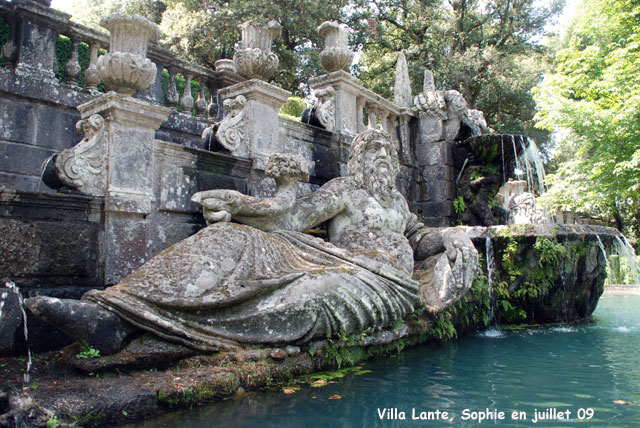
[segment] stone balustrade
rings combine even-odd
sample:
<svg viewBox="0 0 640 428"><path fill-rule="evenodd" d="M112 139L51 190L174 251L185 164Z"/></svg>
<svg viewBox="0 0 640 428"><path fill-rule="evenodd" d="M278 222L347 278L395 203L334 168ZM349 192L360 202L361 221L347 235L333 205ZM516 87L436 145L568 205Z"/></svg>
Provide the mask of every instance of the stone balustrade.
<svg viewBox="0 0 640 428"><path fill-rule="evenodd" d="M0 0L0 18L10 27L8 40L2 47L2 57L5 69L14 69L18 75L25 75L40 79L45 79L43 83L65 86L66 88L94 96L98 95L100 79L97 73L96 64L99 55L107 51L109 46L109 34L69 21L70 15L56 10L34 1L24 0L10 1ZM217 94L219 89L247 80L228 67L221 70L212 70L178 58L170 51L152 43L149 48L147 57L155 63L158 71L154 84L148 89L139 93L136 97L156 104L169 106L184 113L190 112L194 115L212 120L218 120L222 117L221 100ZM71 44L71 53L67 62L62 65L57 63L55 52L59 36L69 37ZM82 45L90 52L88 65L84 66L79 61L79 50ZM180 76L186 81L185 90L178 93L176 80ZM198 91L195 99L191 92L191 82L197 82ZM168 77L167 89L163 89L163 69Z"/></svg>
<svg viewBox="0 0 640 428"><path fill-rule="evenodd" d="M401 117L407 117L414 114L410 108L402 108L392 102L364 87L360 81L345 71L341 70L310 79L310 87L315 91L325 91L331 87L334 96L324 102L333 104L332 109L333 129L328 129L337 132L341 132L354 135L368 128L380 127L391 134L395 135L395 127Z"/></svg>

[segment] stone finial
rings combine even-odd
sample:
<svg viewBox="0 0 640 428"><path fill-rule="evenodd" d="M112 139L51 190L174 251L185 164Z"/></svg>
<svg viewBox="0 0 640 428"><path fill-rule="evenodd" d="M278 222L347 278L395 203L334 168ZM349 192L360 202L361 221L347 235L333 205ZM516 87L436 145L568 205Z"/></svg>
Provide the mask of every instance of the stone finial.
<svg viewBox="0 0 640 428"><path fill-rule="evenodd" d="M424 71L423 86L423 92L432 92L436 91L435 83L433 73L429 70L425 69Z"/></svg>
<svg viewBox="0 0 640 428"><path fill-rule="evenodd" d="M233 60L237 73L249 79L258 78L256 79L266 80L272 76L276 69L279 63L278 57L271 51L271 46L274 40L280 36L281 30L280 24L276 20L271 20L267 25L263 26L256 25L255 21L251 20L238 25L241 35L241 40L234 55Z"/></svg>
<svg viewBox="0 0 640 428"><path fill-rule="evenodd" d="M406 57L403 52L400 52L397 59L394 92L394 102L398 107L408 108L413 105L412 100L411 85Z"/></svg>
<svg viewBox="0 0 640 428"><path fill-rule="evenodd" d="M155 81L156 67L154 63L146 58L148 43L156 41L161 34L158 26L140 15L127 15L119 12L110 15L100 21L100 25L110 31L110 52L98 58L96 66L100 77L108 89L130 96L136 92L146 89Z"/></svg>
<svg viewBox="0 0 640 428"><path fill-rule="evenodd" d="M347 70L351 65L353 60L354 54L349 48L348 43L348 34L336 21L328 21L321 24L318 28L318 33L325 41L325 47L320 54L320 60L322 65L328 72L332 72L340 70Z"/></svg>

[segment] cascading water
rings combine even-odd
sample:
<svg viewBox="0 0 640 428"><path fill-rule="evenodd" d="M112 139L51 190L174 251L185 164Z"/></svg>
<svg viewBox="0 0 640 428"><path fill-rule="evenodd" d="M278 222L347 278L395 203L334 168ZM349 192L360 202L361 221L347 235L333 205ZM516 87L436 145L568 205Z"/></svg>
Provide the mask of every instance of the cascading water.
<svg viewBox="0 0 640 428"><path fill-rule="evenodd" d="M519 138L520 144L522 151L522 156L523 158L521 163L524 165L524 170L526 176L527 186L527 191L532 194L533 182L533 176L531 170L529 161L526 148L524 142L522 138Z"/></svg>
<svg viewBox="0 0 640 428"><path fill-rule="evenodd" d="M528 137L525 137L528 143L526 146L525 152L529 160L533 163L532 167L536 174L538 185L538 189L541 194L545 192L548 188L546 182L546 175L543 161L539 150L537 146L533 140Z"/></svg>
<svg viewBox="0 0 640 428"><path fill-rule="evenodd" d="M520 163L518 157L515 141L515 136L511 134L511 140L513 148L514 155L515 161L515 171L514 169L515 174L519 181L521 175L523 174L523 170L521 168Z"/></svg>
<svg viewBox="0 0 640 428"><path fill-rule="evenodd" d="M526 174L528 191L533 194L533 189L537 190L539 195L543 194L547 190L546 181L546 176L542 159L538 148L534 141L528 137L521 137L520 140L522 151L520 162L516 162L516 167L519 168L517 165L521 163ZM518 160L518 156L516 156L516 160Z"/></svg>
<svg viewBox="0 0 640 428"><path fill-rule="evenodd" d="M30 371L32 363L32 358L29 344L28 343L28 338L27 317L24 305L23 298L20 292L18 287L12 282L6 282L5 286L8 290L16 295L18 299L20 309L22 314L23 324L23 331L26 343L27 343L27 361L26 368L25 372L23 376L24 382L27 383L30 381ZM8 291L4 291L0 296L2 299L0 303L0 317L2 314L2 309L4 305L6 299L8 295Z"/></svg>
<svg viewBox="0 0 640 428"><path fill-rule="evenodd" d="M492 244L490 231L487 231L485 240L486 256L487 274L489 307L488 316L488 325L493 327L494 321L494 313L495 299L493 293L493 287L492 282L495 269L494 253Z"/></svg>
<svg viewBox="0 0 640 428"><path fill-rule="evenodd" d="M630 269L633 279L635 287L640 287L640 268L635 251L624 235L621 235L622 239L616 235L615 237L617 242L616 249L617 254L624 259Z"/></svg>
<svg viewBox="0 0 640 428"><path fill-rule="evenodd" d="M601 251L604 257L606 268L607 273L611 272L611 270L607 254L604 246L599 235L595 234L596 238ZM608 280L610 286L611 284L611 275L609 273Z"/></svg>

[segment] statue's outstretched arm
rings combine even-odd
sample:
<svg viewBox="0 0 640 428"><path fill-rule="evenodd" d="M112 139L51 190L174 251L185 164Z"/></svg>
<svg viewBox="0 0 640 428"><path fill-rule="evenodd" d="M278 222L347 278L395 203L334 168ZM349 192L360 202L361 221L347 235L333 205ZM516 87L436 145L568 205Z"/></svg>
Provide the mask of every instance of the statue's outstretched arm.
<svg viewBox="0 0 640 428"><path fill-rule="evenodd" d="M303 231L307 229L312 228L334 217L343 212L346 208L349 191L353 186L348 177L334 179L328 182L316 191L296 200L288 214L282 218L278 228L288 230Z"/></svg>
<svg viewBox="0 0 640 428"><path fill-rule="evenodd" d="M287 154L272 154L267 162L264 174L275 179L277 187L276 193L273 197L265 198L259 198L248 196L234 190L218 189L200 192L193 195L191 201L203 206L203 213L208 224L223 221L235 220L263 230L273 230L281 220L291 209L296 201L297 183L299 179L307 179L309 166L305 160L298 156Z"/></svg>
<svg viewBox="0 0 640 428"><path fill-rule="evenodd" d="M410 244L414 252L414 260L418 261L423 260L430 256L443 252L445 248L442 235L426 228L422 222L420 222L415 214L412 213L404 233Z"/></svg>

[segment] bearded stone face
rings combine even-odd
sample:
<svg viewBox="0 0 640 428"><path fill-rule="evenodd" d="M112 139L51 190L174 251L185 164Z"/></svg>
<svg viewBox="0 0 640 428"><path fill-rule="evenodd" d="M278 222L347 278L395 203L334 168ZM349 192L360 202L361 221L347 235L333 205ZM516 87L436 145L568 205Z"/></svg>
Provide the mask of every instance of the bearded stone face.
<svg viewBox="0 0 640 428"><path fill-rule="evenodd" d="M397 165L397 159L393 156L396 150L388 140L381 138L376 138L366 143L359 156L358 162L352 162L352 166L356 165L358 170L355 175L360 184L371 193L378 202L385 206L389 206L393 201L393 196L395 188L395 183L398 170Z"/></svg>
<svg viewBox="0 0 640 428"><path fill-rule="evenodd" d="M367 190L384 206L389 206L393 201L396 190L395 181L399 170L397 152L395 147L390 137L386 132L376 129L370 129L359 134L353 141L348 165L348 175L354 177L358 186Z"/></svg>

